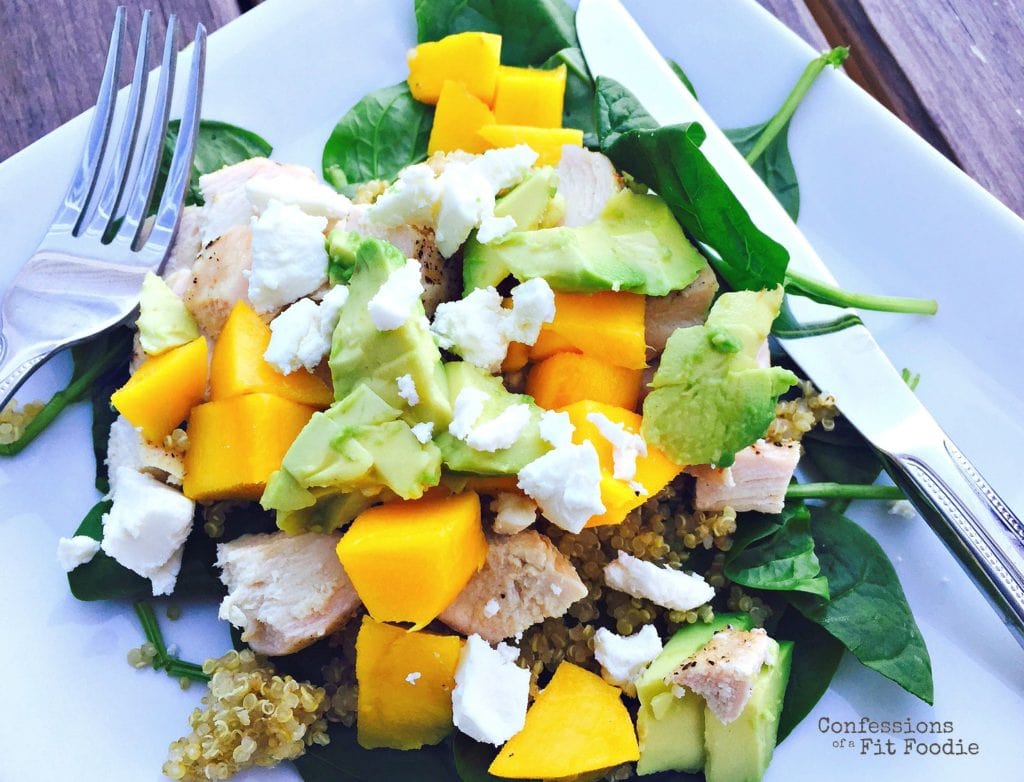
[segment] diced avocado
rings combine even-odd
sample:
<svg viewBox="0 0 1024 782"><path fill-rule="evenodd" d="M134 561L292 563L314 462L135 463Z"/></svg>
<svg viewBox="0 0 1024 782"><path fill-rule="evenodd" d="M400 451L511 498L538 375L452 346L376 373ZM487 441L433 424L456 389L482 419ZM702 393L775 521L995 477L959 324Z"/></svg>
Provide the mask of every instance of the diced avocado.
<svg viewBox="0 0 1024 782"><path fill-rule="evenodd" d="M778 396L798 380L792 372L778 367L762 368L756 360L757 351L769 332L781 305L783 290L781 286L772 291L724 293L713 306L704 325L677 329L669 338L658 369L651 384L654 390L644 400L642 433L646 440L659 448L677 464L711 464L726 468L733 463L735 453L763 436L774 418Z"/></svg>
<svg viewBox="0 0 1024 782"><path fill-rule="evenodd" d="M327 533L347 525L361 512L377 501L375 497L368 497L359 492L342 492L329 489L314 489L311 493L314 497L314 504L308 507L292 510L277 509L277 527L289 534L300 534L306 532L316 532Z"/></svg>
<svg viewBox="0 0 1024 782"><path fill-rule="evenodd" d="M663 679L707 644L715 633L730 626L746 630L751 629L752 623L748 614L719 614L710 623L694 623L681 628L668 642L662 651L635 683L640 704L637 720L640 755L636 773L643 775L669 770L693 772L699 770L705 762L704 721L705 704L701 696L691 692L680 698L675 697Z"/></svg>
<svg viewBox="0 0 1024 782"><path fill-rule="evenodd" d="M611 197L598 219L586 225L511 232L501 239L486 245L475 244L464 252L464 286L466 290L495 284L510 273L520 282L542 276L556 291L587 292L618 290L661 296L689 285L708 264L687 239L664 201L656 195L643 195L624 189Z"/></svg>
<svg viewBox="0 0 1024 782"><path fill-rule="evenodd" d="M339 228L335 228L328 235L326 242L328 257L329 280L331 285L346 284L350 281L355 265L357 253L363 237L354 232Z"/></svg>
<svg viewBox="0 0 1024 782"><path fill-rule="evenodd" d="M343 399L357 386L366 384L387 404L401 411L401 417L409 423L432 422L436 432L445 429L451 417L451 408L439 350L430 334L421 301L414 303L408 321L391 331L379 331L370 318L367 305L393 270L403 267L407 260L402 252L387 242L375 238L359 237L347 301L342 308L335 332L329 361L336 399ZM396 378L411 375L420 401L411 407L399 396Z"/></svg>
<svg viewBox="0 0 1024 782"><path fill-rule="evenodd" d="M750 699L736 720L724 726L705 706L705 744L707 756L705 770L706 782L760 782L769 766L776 743L778 726L792 662L792 642L779 642L779 651L774 665L763 666L755 681Z"/></svg>
<svg viewBox="0 0 1024 782"><path fill-rule="evenodd" d="M479 389L488 397L478 424L492 420L514 404L528 404L532 410L530 420L512 447L490 452L476 450L447 432L440 434L435 440L440 448L445 465L453 471L489 475L515 475L526 465L551 449L550 445L540 437L539 420L543 412L528 395L508 393L499 377L492 376L483 370L466 362L453 362L445 365L452 405L462 390L467 387Z"/></svg>
<svg viewBox="0 0 1024 782"><path fill-rule="evenodd" d="M199 337L199 330L195 320L180 298L173 293L162 278L148 271L144 278L141 291L139 317L136 323L142 348L149 355L156 355L194 340Z"/></svg>
<svg viewBox="0 0 1024 782"><path fill-rule="evenodd" d="M277 509L279 519L282 512L289 513L313 506L317 499L314 493L296 480L288 470L280 469L270 475L260 501L264 510Z"/></svg>

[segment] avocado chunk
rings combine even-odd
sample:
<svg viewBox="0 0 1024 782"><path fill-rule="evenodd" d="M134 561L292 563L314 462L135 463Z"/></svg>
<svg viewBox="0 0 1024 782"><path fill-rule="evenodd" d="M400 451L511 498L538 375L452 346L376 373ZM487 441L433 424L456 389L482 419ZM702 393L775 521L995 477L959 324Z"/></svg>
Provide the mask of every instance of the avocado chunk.
<svg viewBox="0 0 1024 782"><path fill-rule="evenodd" d="M687 239L665 202L656 195L638 194L626 189L612 195L598 219L586 225L511 232L501 239L486 245L476 243L464 252L464 282L466 290L498 284L509 272L520 282L541 276L557 291L588 293L607 290L618 290L660 296L688 286L708 264Z"/></svg>
<svg viewBox="0 0 1024 782"><path fill-rule="evenodd" d="M451 417L451 407L439 350L430 334L422 303L417 301L404 324L390 331L379 331L369 316L368 304L393 271L404 266L407 260L401 251L383 240L349 234L344 241L348 253L354 253L348 299L343 307L334 333L329 361L336 399L344 399L359 385L365 384L386 404L400 411L400 418L412 425L422 422L432 422L436 431L444 430ZM415 385L420 402L410 407L399 394L397 379L409 374Z"/></svg>
<svg viewBox="0 0 1024 782"><path fill-rule="evenodd" d="M550 445L540 437L539 420L544 411L536 405L530 396L508 392L499 377L492 376L485 371L466 362L453 362L445 365L452 405L464 388L475 388L488 395L478 425L492 420L514 404L526 404L530 406L530 419L512 446L491 452L477 450L445 431L434 440L440 449L445 466L456 472L490 475L515 475L525 466L551 449Z"/></svg>
<svg viewBox="0 0 1024 782"><path fill-rule="evenodd" d="M137 323L141 347L149 355L156 355L189 342L199 337L200 333L196 321L183 302L168 286L162 278L151 272L146 272L141 289L139 316Z"/></svg>
<svg viewBox="0 0 1024 782"><path fill-rule="evenodd" d="M750 630L752 624L749 614L717 614L710 623L694 623L678 630L659 655L635 683L640 704L637 721L640 750L637 773L643 775L669 770L693 772L703 767L705 760L705 705L702 696L689 692L682 698L675 697L664 679L685 661L693 656L709 642L715 633L728 627Z"/></svg>
<svg viewBox="0 0 1024 782"><path fill-rule="evenodd" d="M779 642L779 651L774 665L763 667L755 680L751 697L737 719L727 724L722 724L709 709L705 706L705 745L707 756L705 771L707 782L760 782L769 766L776 743L778 726L792 662L792 642Z"/></svg>
<svg viewBox="0 0 1024 782"><path fill-rule="evenodd" d="M767 336L781 304L784 289L780 286L773 290L724 293L713 306L704 325L677 329L669 338L651 385L654 390L644 400L642 433L647 441L661 449L673 461L679 464L711 464L726 468L733 463L736 452L762 438L774 418L778 397L798 380L792 372L778 367L762 368L756 360L757 351Z"/></svg>

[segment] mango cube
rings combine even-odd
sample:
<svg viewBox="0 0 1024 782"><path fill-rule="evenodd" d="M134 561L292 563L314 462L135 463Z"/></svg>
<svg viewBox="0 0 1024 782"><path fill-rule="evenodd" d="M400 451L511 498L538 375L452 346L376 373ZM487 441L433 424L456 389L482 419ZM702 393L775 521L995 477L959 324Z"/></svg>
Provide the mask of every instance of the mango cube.
<svg viewBox="0 0 1024 782"><path fill-rule="evenodd" d="M125 385L112 394L111 403L133 426L141 428L143 436L151 442L160 443L189 415L189 411L204 398L207 384L208 366L208 346L203 336L181 346L147 359L129 379Z"/></svg>
<svg viewBox="0 0 1024 782"><path fill-rule="evenodd" d="M567 128L542 128L522 125L502 124L497 123L480 128L479 133L493 148L506 148L526 144L539 154L535 165L557 165L560 160L563 146L567 145L582 146L583 140L583 130Z"/></svg>
<svg viewBox="0 0 1024 782"><path fill-rule="evenodd" d="M254 393L208 403L193 407L188 424L189 445L185 458L184 494L193 500L259 499L271 474L280 468L282 460L290 445L315 412L314 408L270 394Z"/></svg>
<svg viewBox="0 0 1024 782"><path fill-rule="evenodd" d="M469 92L489 106L493 102L501 51L501 35L479 32L465 32L447 36L438 41L421 43L408 53L407 59L409 70L408 83L411 94L416 100L430 104L437 104L446 80L462 83Z"/></svg>
<svg viewBox="0 0 1024 782"><path fill-rule="evenodd" d="M364 748L416 749L441 742L453 729L452 688L463 641L457 637L421 632L414 633L364 617L356 642L356 674L359 687L357 705L357 741Z"/></svg>
<svg viewBox="0 0 1024 782"><path fill-rule="evenodd" d="M526 392L531 395L539 406L546 409L557 409L581 400L591 399L628 409L634 409L639 401L642 379L642 370L618 367L586 354L566 352L559 352L532 366L527 377Z"/></svg>
<svg viewBox="0 0 1024 782"><path fill-rule="evenodd" d="M561 128L567 70L564 64L552 70L545 70L499 66L494 101L494 118L500 124L532 126L542 128Z"/></svg>
<svg viewBox="0 0 1024 782"><path fill-rule="evenodd" d="M211 400L216 401L251 393L270 393L294 402L324 409L333 402L333 393L324 380L302 368L284 376L262 358L271 338L270 329L246 302L240 300L232 310L214 346L210 369Z"/></svg>
<svg viewBox="0 0 1024 782"><path fill-rule="evenodd" d="M639 759L639 749L631 717L620 698L620 690L589 671L567 662L561 662L549 683L528 711L524 728L504 745L488 770L491 775L506 778L554 779L603 769Z"/></svg>
<svg viewBox="0 0 1024 782"><path fill-rule="evenodd" d="M437 105L428 144L428 156L438 152L450 152L458 150L473 153L482 153L488 149L489 145L478 133L479 129L485 125L494 123L495 119L487 105L472 94L460 83L448 80L444 83Z"/></svg>
<svg viewBox="0 0 1024 782"><path fill-rule="evenodd" d="M529 359L533 362L539 362L559 352L582 352L566 339L553 332L542 327L541 331L536 342L529 349Z"/></svg>
<svg viewBox="0 0 1024 782"><path fill-rule="evenodd" d="M643 295L626 292L605 291L596 293L555 293L555 317L552 322L543 325L541 334L550 332L566 341L575 349L614 365L632 369L643 369L646 365L645 326L646 302Z"/></svg>
<svg viewBox="0 0 1024 782"><path fill-rule="evenodd" d="M472 491L449 497L430 497L417 500L392 502L366 510L358 516L338 544L337 551L341 562L371 616L378 621L412 622L417 630L437 617L455 598L484 563L487 552L487 542L482 529L479 496Z"/></svg>

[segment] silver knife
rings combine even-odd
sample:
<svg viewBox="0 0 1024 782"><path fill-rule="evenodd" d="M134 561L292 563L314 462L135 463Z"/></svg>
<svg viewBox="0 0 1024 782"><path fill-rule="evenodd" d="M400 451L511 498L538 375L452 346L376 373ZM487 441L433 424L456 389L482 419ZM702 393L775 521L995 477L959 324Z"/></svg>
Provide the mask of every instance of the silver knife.
<svg viewBox="0 0 1024 782"><path fill-rule="evenodd" d="M843 414L877 450L892 477L1004 618L1013 636L1024 647L1024 524L967 460L916 397L863 325L852 325L832 333L780 339L780 343L821 390L833 393ZM700 149L742 203L757 226L789 250L791 270L833 285L835 280L795 223L718 127L684 87L632 17L617 0L580 0L575 22L581 46L592 75L612 77L632 91L650 114L662 125L699 122L708 134ZM831 323L851 311L815 303L803 297L787 296L791 316L801 324Z"/></svg>

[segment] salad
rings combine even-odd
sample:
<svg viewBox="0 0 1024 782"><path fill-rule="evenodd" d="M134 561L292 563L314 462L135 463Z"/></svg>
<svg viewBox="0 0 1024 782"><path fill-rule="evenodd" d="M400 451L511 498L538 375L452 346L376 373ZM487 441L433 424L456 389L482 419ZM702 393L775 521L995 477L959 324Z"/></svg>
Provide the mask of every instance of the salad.
<svg viewBox="0 0 1024 782"><path fill-rule="evenodd" d="M222 593L221 616L238 629L238 651L200 666L178 659L165 645L149 602L136 604L148 641L129 660L210 685L190 734L173 745L164 771L173 778L224 778L239 768L291 759L308 779L339 762L360 778L407 778L409 768L525 779L703 770L709 779L761 778L775 745L821 696L844 648L924 699L932 697L928 657L890 564L867 534L837 514L843 497L890 490L789 485L801 452L845 452L870 483L878 469L825 398L771 356L767 338L787 293L799 294L801 281L785 273L785 251L755 227L700 154L700 128L655 128L634 98L609 79L592 83L570 45L542 59L509 32L437 30L433 4L419 3L422 44L410 59L410 82L370 95L343 118L324 151L326 186L309 170L270 162L258 135L214 123L205 124L192 207L163 276L147 279L136 331L113 334L77 353L79 395L96 389L100 483L110 495L60 547L72 590L81 599ZM761 156L785 154L777 122L744 133ZM817 72L843 56L833 52L815 62L780 112L782 129ZM365 156L368 120L390 143ZM798 497L828 496L832 503L810 509ZM690 176L701 178L701 198L690 201ZM569 10L542 7L554 26Z"/></svg>

